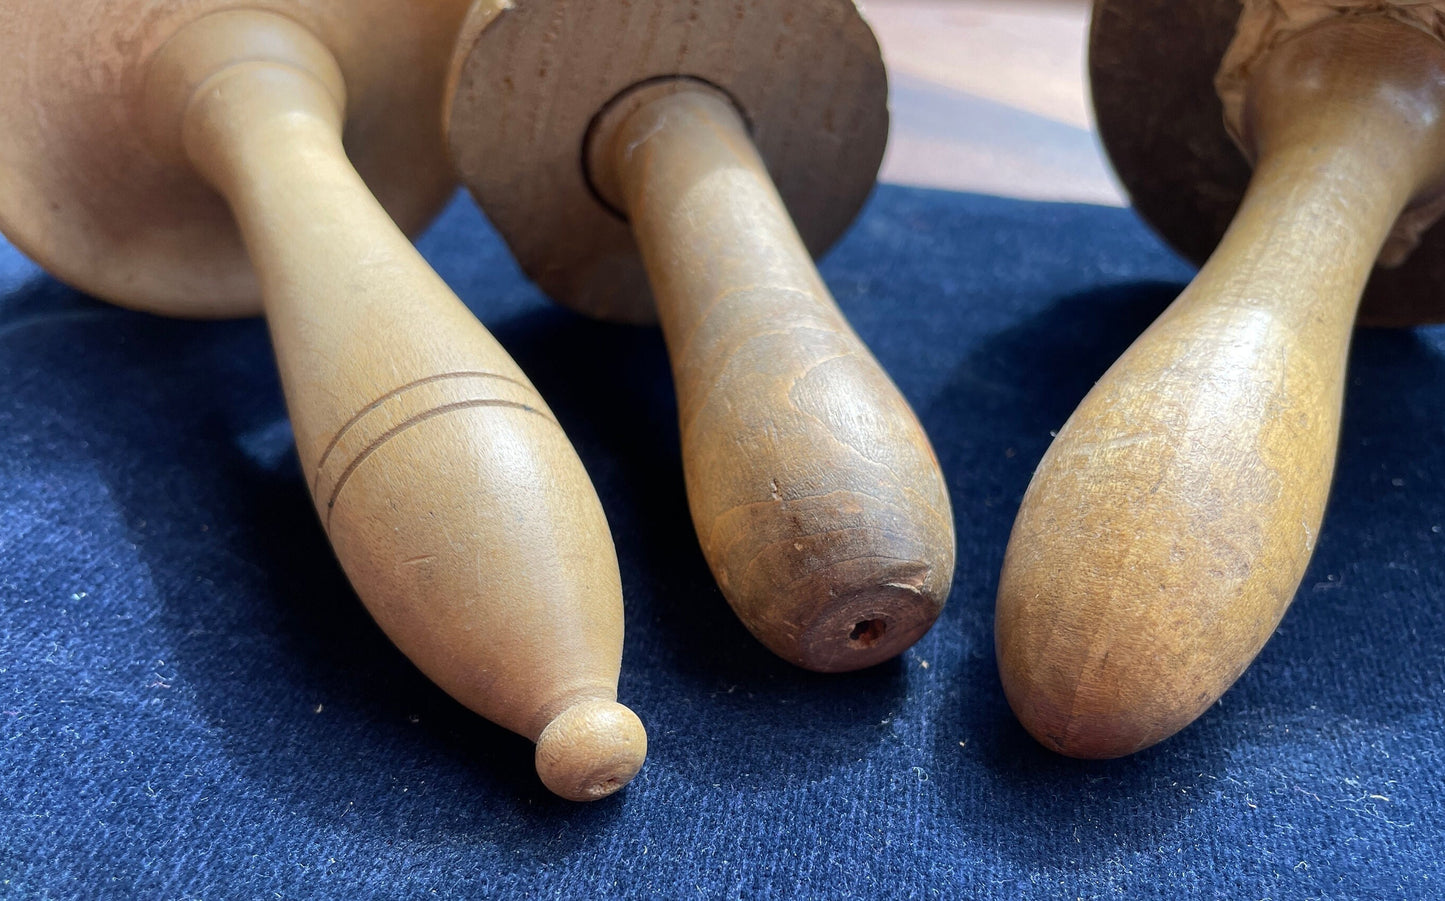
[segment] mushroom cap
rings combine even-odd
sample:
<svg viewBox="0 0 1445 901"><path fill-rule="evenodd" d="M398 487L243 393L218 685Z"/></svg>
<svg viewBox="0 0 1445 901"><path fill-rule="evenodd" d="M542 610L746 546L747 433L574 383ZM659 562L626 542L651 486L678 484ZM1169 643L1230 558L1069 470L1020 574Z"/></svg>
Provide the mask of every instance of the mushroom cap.
<svg viewBox="0 0 1445 901"><path fill-rule="evenodd" d="M1241 0L1096 0L1090 38L1089 68L1095 115L1102 142L1137 212L1176 250L1199 265L1209 256L1233 219L1251 177L1251 168L1225 129L1223 107L1215 87L1215 76L1233 38L1241 11ZM1360 324L1398 327L1445 321L1445 229L1437 227L1425 232L1419 246L1399 267L1376 267L1366 289L1359 317Z"/></svg>
<svg viewBox="0 0 1445 901"><path fill-rule="evenodd" d="M0 0L0 169L0 231L53 275L81 290L119 305L163 314L204 318L252 315L261 311L259 285L226 202L190 167L165 160L150 149L145 132L143 100L148 64L155 52L184 25L212 12L252 8L286 15L311 29L337 58L349 93L344 143L358 171L403 230L411 234L423 227L448 198L455 182L445 152L439 115L447 58L468 2L455 0L410 4L404 14L386 0L109 0L70 0L64 3Z"/></svg>

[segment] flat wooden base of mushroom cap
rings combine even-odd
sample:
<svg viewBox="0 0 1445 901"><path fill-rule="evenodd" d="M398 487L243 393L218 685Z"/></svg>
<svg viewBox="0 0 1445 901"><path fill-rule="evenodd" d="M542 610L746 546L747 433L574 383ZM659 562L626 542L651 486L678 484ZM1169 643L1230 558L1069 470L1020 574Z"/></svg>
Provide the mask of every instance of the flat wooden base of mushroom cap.
<svg viewBox="0 0 1445 901"><path fill-rule="evenodd" d="M344 4L313 0L79 0L63 3L0 0L0 230L48 271L77 288L120 305L171 315L206 318L251 315L260 311L259 288L228 207L189 167L160 160L145 143L141 100L150 57L178 29L206 14L228 9L261 9L289 16L314 31L337 58L345 77L349 100L346 141L353 163L387 210L406 232L418 231L449 197L454 181L441 139L439 112L448 55L467 0L440 0L400 10L386 0L358 0Z"/></svg>
<svg viewBox="0 0 1445 901"><path fill-rule="evenodd" d="M1199 264L1208 258L1231 222L1250 179L1251 168L1226 132L1213 78L1234 35L1240 12L1240 0L1097 0L1090 37L1090 78L1099 132L1113 164L1140 215L1182 254ZM1438 226L1425 233L1418 249L1398 268L1377 267L1365 292L1359 320L1362 325L1402 327L1445 320L1445 229Z"/></svg>
<svg viewBox="0 0 1445 901"><path fill-rule="evenodd" d="M655 318L648 282L626 220L598 198L585 173L583 160L593 120L632 88L657 79L682 78L703 82L725 93L749 122L755 143L810 252L820 254L839 238L867 198L881 163L888 127L886 77L877 43L852 0L740 0L730 3L698 3L691 0L635 0L629 4L573 0L478 0L457 43L447 103L448 140L461 177L508 242L526 273L554 298L589 315L621 321L650 322Z"/></svg>

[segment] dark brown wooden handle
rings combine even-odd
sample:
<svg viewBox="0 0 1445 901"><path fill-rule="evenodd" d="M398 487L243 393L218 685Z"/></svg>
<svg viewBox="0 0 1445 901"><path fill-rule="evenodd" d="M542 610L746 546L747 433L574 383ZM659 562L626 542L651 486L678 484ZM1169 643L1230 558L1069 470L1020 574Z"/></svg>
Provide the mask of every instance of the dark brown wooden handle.
<svg viewBox="0 0 1445 901"><path fill-rule="evenodd" d="M688 496L702 548L727 599L754 634L779 655L804 667L830 672L861 668L894 656L913 644L936 619L949 592L954 564L954 533L945 484L926 436L910 407L841 314L812 262L736 110L724 96L702 87L673 86L638 106L593 159L629 217L653 286L676 380Z"/></svg>
<svg viewBox="0 0 1445 901"><path fill-rule="evenodd" d="M1101 379L1059 433L1028 487L1007 551L997 599L996 643L1004 689L1020 720L1043 744L1076 757L1119 757L1161 740L1194 720L1235 681L1269 638L1296 592L1320 530L1337 446L1349 339L1361 293L1390 228L1411 198L1439 183L1445 153L1440 112L1445 109L1445 53L1434 40L1394 24L1380 32L1358 25L1319 26L1276 48L1251 89L1250 130L1259 165L1230 231L1189 288Z"/></svg>

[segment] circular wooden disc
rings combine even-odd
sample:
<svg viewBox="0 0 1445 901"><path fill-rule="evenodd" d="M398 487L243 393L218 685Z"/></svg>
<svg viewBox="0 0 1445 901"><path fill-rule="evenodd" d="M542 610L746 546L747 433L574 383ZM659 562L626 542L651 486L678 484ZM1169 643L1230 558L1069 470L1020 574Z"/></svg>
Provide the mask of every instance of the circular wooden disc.
<svg viewBox="0 0 1445 901"><path fill-rule="evenodd" d="M72 0L61 3L0 0L0 215L0 228L16 245L62 281L117 304L164 314L199 317L251 315L261 311L258 284L226 203L188 167L164 164L145 146L140 109L146 65L153 53L182 26L208 13L239 7L286 14L314 31L337 58L345 76L349 100L345 143L358 171L404 231L417 231L443 204L455 184L441 139L440 106L447 61L467 0L437 0L398 7L392 0Z"/></svg>
<svg viewBox="0 0 1445 901"><path fill-rule="evenodd" d="M728 94L749 122L755 143L809 250L816 255L830 247L857 214L876 179L888 132L887 81L876 41L852 0L737 0L727 3L698 3L691 0L636 0L628 4L585 0L479 0L464 27L453 63L447 106L448 141L459 172L531 278L556 299L593 316L641 323L655 319L646 278L627 224L596 197L583 169L590 123L615 98L640 82L679 77L702 80Z"/></svg>
<svg viewBox="0 0 1445 901"><path fill-rule="evenodd" d="M1251 169L1227 133L1213 79L1234 33L1241 9L1239 0L1096 0L1091 32L1090 67L1093 99L1100 136L1118 174L1140 215L1180 252L1198 264L1207 259L1231 222L1249 181ZM1365 293L1359 321L1367 325L1406 326L1445 321L1445 228L1434 227L1400 268L1376 267Z"/></svg>

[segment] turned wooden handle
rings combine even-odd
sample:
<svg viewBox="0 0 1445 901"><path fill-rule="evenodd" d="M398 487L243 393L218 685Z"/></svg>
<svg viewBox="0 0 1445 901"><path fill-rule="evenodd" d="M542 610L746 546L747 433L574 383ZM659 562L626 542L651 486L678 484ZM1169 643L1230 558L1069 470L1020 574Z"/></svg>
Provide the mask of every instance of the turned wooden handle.
<svg viewBox="0 0 1445 901"><path fill-rule="evenodd" d="M262 12L220 13L188 26L157 59L150 90L161 147L167 136L230 202L258 272L302 466L335 551L364 604L393 641L439 686L481 715L538 742L537 769L552 790L578 800L606 795L635 775L645 753L646 736L635 715L615 701L622 641L620 578L610 534L591 483L553 415L512 360L434 273L376 202L346 158L340 136L344 97L340 73L327 50L291 20Z"/></svg>
<svg viewBox="0 0 1445 901"><path fill-rule="evenodd" d="M600 191L629 218L652 284L675 376L688 497L702 549L727 599L754 634L779 655L804 667L832 672L860 668L894 656L914 643L937 618L950 587L955 556L951 511L936 458L914 413L839 311L811 260L734 106L720 92L682 80L649 87L627 101L610 134L594 135L590 168Z"/></svg>
<svg viewBox="0 0 1445 901"><path fill-rule="evenodd" d="M1301 34L1273 50L1251 89L1249 125L1258 167L1230 231L1191 285L1102 378L1059 433L1026 493L1007 551L998 597L996 643L1004 689L1021 721L1041 742L1068 755L1117 757L1164 739L1197 717L1236 680L1273 632L1298 587L1319 532L1336 453L1349 340L1359 299L1384 240L1405 204L1438 186L1445 160L1440 111L1445 109L1445 54L1434 40L1397 25L1331 23Z"/></svg>

